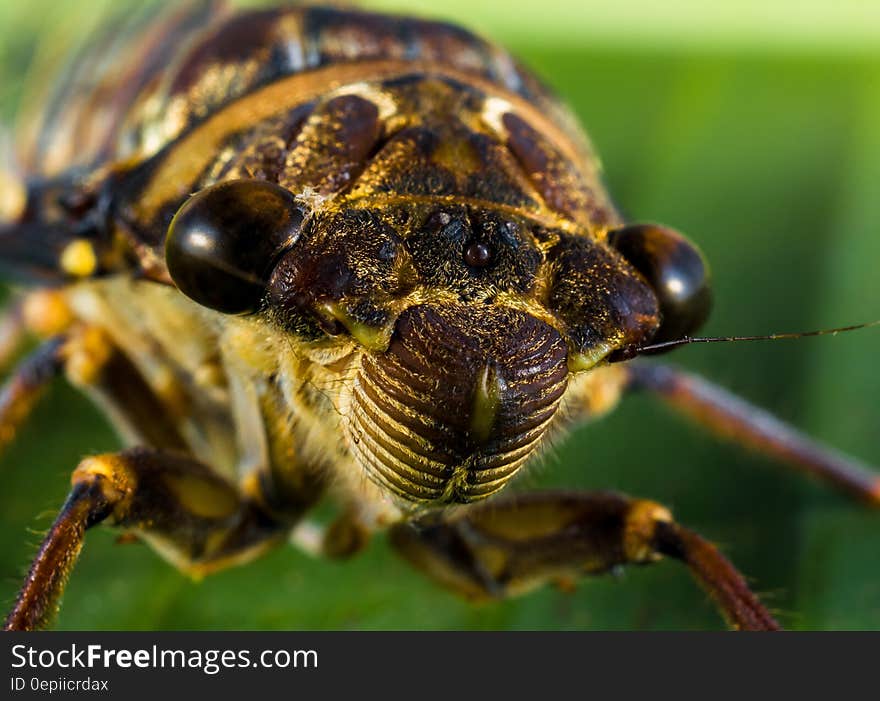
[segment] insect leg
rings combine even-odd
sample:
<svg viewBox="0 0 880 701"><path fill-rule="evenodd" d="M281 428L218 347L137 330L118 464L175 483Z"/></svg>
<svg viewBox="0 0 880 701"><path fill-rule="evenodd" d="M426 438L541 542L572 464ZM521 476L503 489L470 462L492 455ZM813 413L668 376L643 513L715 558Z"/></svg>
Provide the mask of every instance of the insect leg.
<svg viewBox="0 0 880 701"><path fill-rule="evenodd" d="M33 335L47 339L19 363L0 391L0 451L10 442L38 402L48 384L67 366L70 356L66 345L77 335L70 333L73 316L61 293L55 290L36 290L13 303L0 322L0 366L15 354L28 336Z"/></svg>
<svg viewBox="0 0 880 701"><path fill-rule="evenodd" d="M359 553L369 542L374 530L354 509L347 509L325 527L309 521L304 521L297 524L291 535L291 543L312 556L336 559L347 559Z"/></svg>
<svg viewBox="0 0 880 701"><path fill-rule="evenodd" d="M188 452L188 446L179 432L170 411L134 364L103 330L92 326L80 326L71 332L63 348L65 376L72 384L81 389L101 407L128 444L144 444L161 449Z"/></svg>
<svg viewBox="0 0 880 701"><path fill-rule="evenodd" d="M62 353L63 345L66 339L62 336L57 336L46 341L21 361L0 391L0 449L4 448L12 441L18 430L26 420L41 397L48 384L61 372L64 364Z"/></svg>
<svg viewBox="0 0 880 701"><path fill-rule="evenodd" d="M6 370L10 365L27 340L27 330L22 311L22 300L18 299L7 305L0 315L0 370Z"/></svg>
<svg viewBox="0 0 880 701"><path fill-rule="evenodd" d="M83 544L86 529L105 521L145 540L174 565L191 576L197 577L252 559L285 538L285 531L250 500L242 498L235 487L206 466L185 456L140 448L119 453L88 457L73 471L71 492L43 542L4 626L6 630L30 630L48 625L57 608L64 587Z"/></svg>
<svg viewBox="0 0 880 701"><path fill-rule="evenodd" d="M750 447L787 464L799 471L813 475L874 507L880 507L880 474L856 459L822 445L760 408L701 378L664 365L642 365L634 363L626 366L629 376L629 389L647 390L659 396L672 407L706 427L718 435Z"/></svg>
<svg viewBox="0 0 880 701"><path fill-rule="evenodd" d="M441 583L470 598L494 598L517 595L547 582L568 583L575 577L606 572L625 564L646 564L668 556L686 563L695 579L711 597L730 626L742 630L778 630L778 624L750 590L741 574L711 543L673 521L668 510L654 502L630 499L613 493L542 492L520 495L483 504L443 520L423 520L396 525L391 532L391 542L407 560Z"/></svg>

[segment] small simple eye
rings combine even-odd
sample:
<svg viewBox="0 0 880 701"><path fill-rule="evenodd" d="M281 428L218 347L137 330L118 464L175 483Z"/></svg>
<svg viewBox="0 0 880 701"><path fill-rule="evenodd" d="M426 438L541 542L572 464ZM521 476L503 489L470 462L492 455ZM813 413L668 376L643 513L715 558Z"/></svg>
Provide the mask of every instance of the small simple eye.
<svg viewBox="0 0 880 701"><path fill-rule="evenodd" d="M170 225L166 240L165 253L167 266L172 280L183 293L203 306L225 313L234 314L253 312L259 308L271 269L279 253L298 239L304 215L293 195L287 190L271 182L252 180L233 180L211 186L193 196L181 206Z"/></svg>
<svg viewBox="0 0 880 701"><path fill-rule="evenodd" d="M464 252L464 260L467 266L481 268L486 267L492 260L492 250L484 243L477 242L469 244Z"/></svg>
<svg viewBox="0 0 880 701"><path fill-rule="evenodd" d="M701 251L681 234L666 227L650 224L625 226L608 234L608 243L621 253L646 279L653 289L658 299L661 315L661 325L651 341L655 343L678 339L697 330L707 319L711 306L710 274L708 265Z"/></svg>

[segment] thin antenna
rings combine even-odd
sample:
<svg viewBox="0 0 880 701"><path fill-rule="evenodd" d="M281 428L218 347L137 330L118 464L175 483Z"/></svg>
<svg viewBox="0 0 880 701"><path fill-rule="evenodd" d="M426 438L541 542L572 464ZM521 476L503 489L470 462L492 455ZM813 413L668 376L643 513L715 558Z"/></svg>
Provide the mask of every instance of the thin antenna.
<svg viewBox="0 0 880 701"><path fill-rule="evenodd" d="M714 343L748 341L776 340L831 335L873 327L880 326L880 319L870 322L837 328L793 333L777 333L766 335L714 337L695 337L685 336L681 338L631 349L621 349L611 362L627 360L639 355L655 353L669 350L680 346L699 343Z"/></svg>

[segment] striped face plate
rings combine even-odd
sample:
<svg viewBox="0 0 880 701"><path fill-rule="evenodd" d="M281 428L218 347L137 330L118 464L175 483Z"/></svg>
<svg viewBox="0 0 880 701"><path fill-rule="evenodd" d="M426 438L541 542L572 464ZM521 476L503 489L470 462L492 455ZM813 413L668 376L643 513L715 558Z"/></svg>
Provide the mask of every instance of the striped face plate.
<svg viewBox="0 0 880 701"><path fill-rule="evenodd" d="M501 489L535 450L555 414L567 383L566 347L561 337L553 328L523 312L489 306L476 312L465 305L424 305L408 309L398 321L393 339L386 353L365 355L355 381L352 406L347 427L358 459L375 480L401 498L423 502L469 502L485 498Z"/></svg>

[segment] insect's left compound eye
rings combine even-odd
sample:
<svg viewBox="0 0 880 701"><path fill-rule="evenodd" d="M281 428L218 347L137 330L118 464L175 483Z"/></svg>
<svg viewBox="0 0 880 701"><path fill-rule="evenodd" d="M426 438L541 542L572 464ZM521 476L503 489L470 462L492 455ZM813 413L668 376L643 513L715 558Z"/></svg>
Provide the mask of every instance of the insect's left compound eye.
<svg viewBox="0 0 880 701"><path fill-rule="evenodd" d="M192 197L183 204L171 222L166 239L165 253L167 266L172 280L183 293L201 305L224 313L238 314L256 311L261 303L272 266L280 253L298 239L303 219L303 210L289 191L271 182L252 180L232 180L208 187Z"/></svg>
<svg viewBox="0 0 880 701"><path fill-rule="evenodd" d="M707 319L711 306L710 274L708 265L701 251L681 234L669 228L652 224L628 225L608 234L608 243L620 252L646 279L653 289L658 299L661 316L661 325L651 341L655 343L679 339L696 331Z"/></svg>

